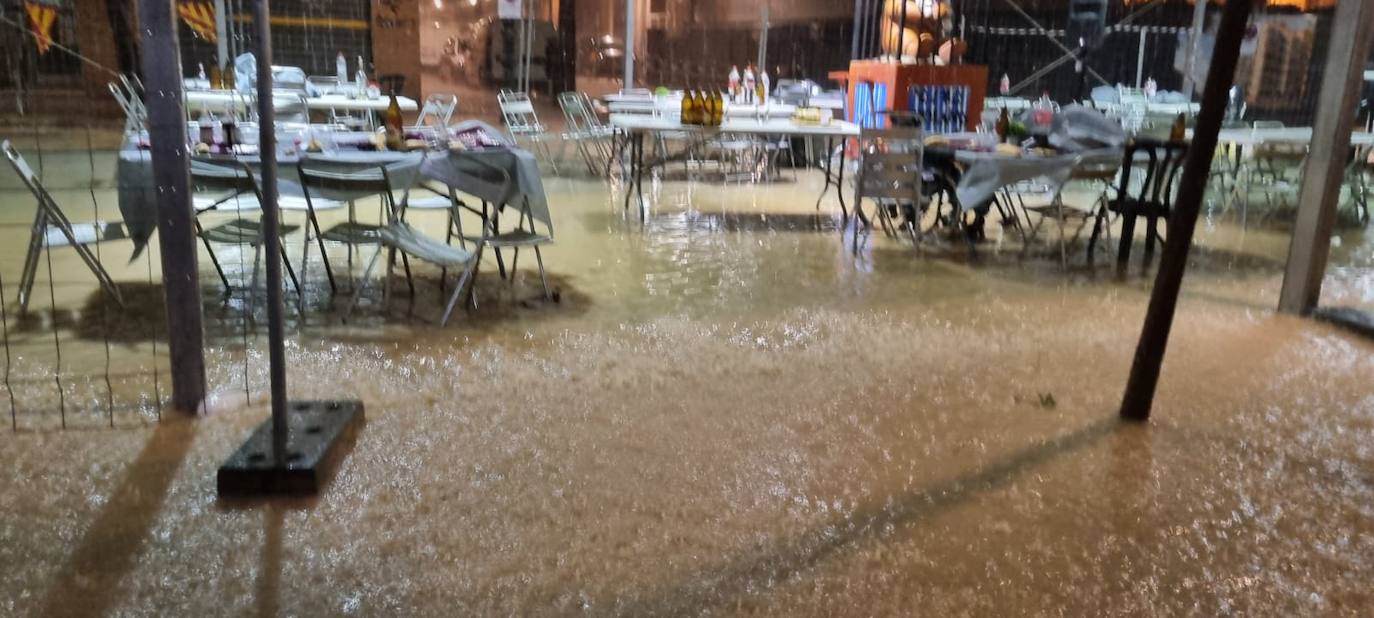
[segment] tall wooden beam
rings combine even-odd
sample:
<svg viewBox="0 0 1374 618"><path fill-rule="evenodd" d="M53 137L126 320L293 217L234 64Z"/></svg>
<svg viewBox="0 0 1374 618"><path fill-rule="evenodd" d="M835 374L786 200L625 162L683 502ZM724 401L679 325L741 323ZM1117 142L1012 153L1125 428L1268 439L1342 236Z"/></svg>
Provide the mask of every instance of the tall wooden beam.
<svg viewBox="0 0 1374 618"><path fill-rule="evenodd" d="M147 120L157 204L158 228L166 309L174 409L186 412L197 411L205 397L204 331L189 173L187 126L182 100L183 81L177 32L178 22L172 0L140 0L138 13L142 38L142 62L146 87Z"/></svg>
<svg viewBox="0 0 1374 618"><path fill-rule="evenodd" d="M1289 314L1307 315L1317 306L1329 255L1331 234L1350 149L1351 134L1354 128L1358 103L1363 86L1363 72L1374 34L1374 0L1344 0L1337 4L1322 84L1319 96L1314 131L1299 196L1299 207L1278 309Z"/></svg>
<svg viewBox="0 0 1374 618"><path fill-rule="evenodd" d="M1176 310L1176 306L1196 224L1206 190L1213 156L1227 105L1227 95L1233 81L1241 46L1254 0L1233 0L1225 6L1204 91L1198 120L1185 163L1176 203L1168 221L1168 235L1120 411L1124 419L1141 421L1148 420Z"/></svg>

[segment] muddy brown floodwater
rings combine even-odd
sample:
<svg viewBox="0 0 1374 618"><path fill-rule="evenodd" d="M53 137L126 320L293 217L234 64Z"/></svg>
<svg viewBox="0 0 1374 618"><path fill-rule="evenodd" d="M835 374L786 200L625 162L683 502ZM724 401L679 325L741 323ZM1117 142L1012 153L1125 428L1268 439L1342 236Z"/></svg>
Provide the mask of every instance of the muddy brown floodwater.
<svg viewBox="0 0 1374 618"><path fill-rule="evenodd" d="M0 614L13 615L1102 615L1368 615L1374 605L1374 346L1324 325L1273 314L1286 240L1276 226L1240 230L1230 218L1204 221L1165 366L1153 422L1124 425L1114 417L1148 296L1149 279L1137 271L1120 281L1106 266L1069 268L996 234L975 259L948 247L917 256L906 246L881 239L857 258L848 252L834 217L813 210L819 178L804 173L799 181L767 186L661 183L647 221L625 214L604 183L551 179L559 242L545 254L564 302L542 304L531 269L513 291L488 276L480 287L485 307L441 332L423 324L434 299L416 301L417 318L383 317L374 306L348 328L319 318L297 331L288 349L291 394L301 398L358 397L366 403L368 422L328 490L314 500L229 505L215 498L215 468L267 414L264 405L233 406L244 375L260 390L267 372L259 344L246 352L226 338L211 351L210 383L224 408L212 416L101 430L0 432ZM1355 232L1338 255L1337 298L1368 300L1367 251Z"/></svg>

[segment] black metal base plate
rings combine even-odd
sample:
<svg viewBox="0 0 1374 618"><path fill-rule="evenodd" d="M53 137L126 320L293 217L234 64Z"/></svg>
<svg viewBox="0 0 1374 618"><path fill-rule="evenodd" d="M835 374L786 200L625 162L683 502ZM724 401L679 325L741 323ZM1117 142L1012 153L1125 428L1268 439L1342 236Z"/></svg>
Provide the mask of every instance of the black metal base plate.
<svg viewBox="0 0 1374 618"><path fill-rule="evenodd" d="M257 427L248 439L218 468L217 489L220 497L250 497L272 495L301 496L318 494L346 452L345 443L350 443L364 421L364 407L361 401L292 401L287 404L288 436L285 462L280 464L274 459L272 451L272 422L270 418Z"/></svg>
<svg viewBox="0 0 1374 618"><path fill-rule="evenodd" d="M1320 308L1314 311L1313 315L1318 319L1343 327L1365 337L1374 339L1374 315L1357 309L1340 307Z"/></svg>

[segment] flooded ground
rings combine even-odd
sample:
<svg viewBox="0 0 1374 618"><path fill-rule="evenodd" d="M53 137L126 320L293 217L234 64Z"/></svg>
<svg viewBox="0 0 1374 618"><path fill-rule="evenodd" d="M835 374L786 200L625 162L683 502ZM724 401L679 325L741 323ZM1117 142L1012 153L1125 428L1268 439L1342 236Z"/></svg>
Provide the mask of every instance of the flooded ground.
<svg viewBox="0 0 1374 618"><path fill-rule="evenodd" d="M855 257L829 202L816 214L817 173L766 185L658 182L647 217L622 211L619 188L586 179L549 179L558 242L544 254L562 302L543 303L529 257L513 290L489 272L478 284L482 307L439 332L427 324L438 312L431 273L422 277L420 298L381 311L373 302L347 327L319 313L329 302L315 279L304 324L293 317L289 375L295 398L358 397L369 420L328 491L310 501L230 505L214 496L215 468L267 414L264 406L233 404L264 389L267 369L255 328L243 346L242 295L225 302L206 292L213 331L209 382L222 410L206 418L146 422L146 412L120 413L114 429L55 430L53 412L20 412L21 432L0 434L0 564L12 565L0 587L0 613L15 615L564 615L1041 615L1359 615L1369 612L1374 564L1374 345L1326 326L1273 314L1288 237L1278 221L1240 228L1231 214L1204 220L1150 425L1122 425L1115 416L1151 282L1138 265L1120 279L1104 258L1064 270L1045 247L1027 253L998 229L973 258L956 244L923 252L881 238ZM74 326L50 313L21 334L34 381L44 379L46 318L67 331L66 373L105 366L105 333L115 333L108 365L133 374L166 361L137 319L115 330L71 256L54 253L54 298ZM1371 250L1359 231L1342 234L1327 298L1371 304ZM0 263L9 286L32 212L5 184ZM148 286L145 261L116 269L125 284ZM58 199L91 202L91 191L77 183ZM113 206L110 187L96 187L96 204ZM156 309L155 286L137 303Z"/></svg>

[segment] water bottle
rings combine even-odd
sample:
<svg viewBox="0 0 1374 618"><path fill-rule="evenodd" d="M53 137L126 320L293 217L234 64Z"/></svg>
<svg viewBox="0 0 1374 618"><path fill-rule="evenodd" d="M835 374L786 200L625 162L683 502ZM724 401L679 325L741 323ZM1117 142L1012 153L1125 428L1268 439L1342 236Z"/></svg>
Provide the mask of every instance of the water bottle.
<svg viewBox="0 0 1374 618"><path fill-rule="evenodd" d="M336 75L339 87L343 87L347 83L348 79L347 62L344 54L341 50L336 57Z"/></svg>
<svg viewBox="0 0 1374 618"><path fill-rule="evenodd" d="M356 82L355 89L357 99L365 99L367 96L367 77L364 68L363 58L359 55L358 60L358 68L355 77Z"/></svg>

